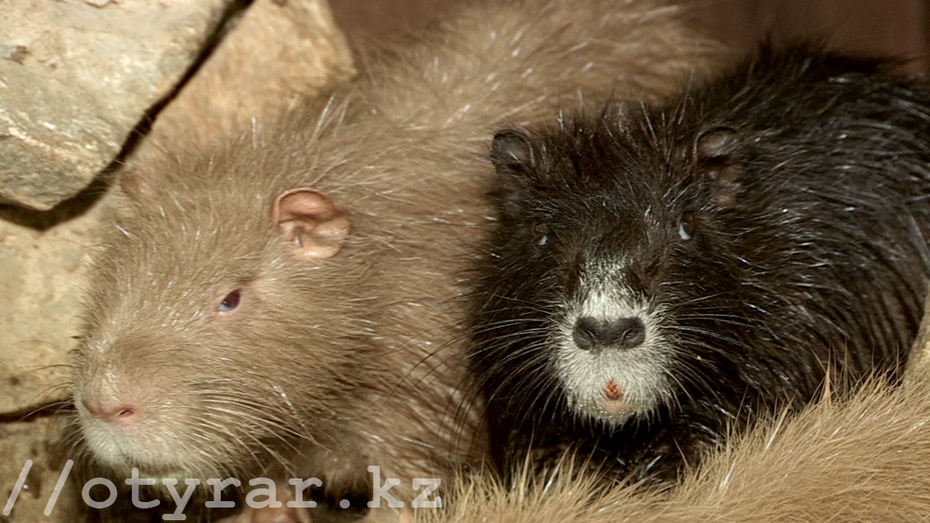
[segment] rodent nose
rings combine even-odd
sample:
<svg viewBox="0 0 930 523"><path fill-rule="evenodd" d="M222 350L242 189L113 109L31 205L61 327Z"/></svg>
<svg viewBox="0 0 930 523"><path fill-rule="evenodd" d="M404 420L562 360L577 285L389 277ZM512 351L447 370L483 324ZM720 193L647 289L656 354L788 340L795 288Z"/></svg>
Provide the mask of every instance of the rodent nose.
<svg viewBox="0 0 930 523"><path fill-rule="evenodd" d="M132 423L136 417L137 411L132 405L121 404L114 406L104 405L93 400L83 399L82 404L91 416L103 422L121 425L127 425Z"/></svg>
<svg viewBox="0 0 930 523"><path fill-rule="evenodd" d="M573 339L579 348L585 350L594 350L609 347L628 349L641 345L645 340L646 329L642 320L637 317L631 317L614 320L599 320L586 316L578 319L575 324L573 331Z"/></svg>

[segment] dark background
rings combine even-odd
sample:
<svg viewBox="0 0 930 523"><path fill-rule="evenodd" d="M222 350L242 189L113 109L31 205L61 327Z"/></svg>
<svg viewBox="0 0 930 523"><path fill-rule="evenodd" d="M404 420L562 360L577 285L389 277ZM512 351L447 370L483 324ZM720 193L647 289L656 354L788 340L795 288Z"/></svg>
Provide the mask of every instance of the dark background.
<svg viewBox="0 0 930 523"><path fill-rule="evenodd" d="M694 21L709 35L730 44L734 49L748 48L769 32L777 39L795 36L828 36L830 44L843 49L901 55L916 59L907 67L910 72L930 71L930 0L691 0L682 2L694 6ZM365 34L386 35L406 27L417 27L454 0L330 0L337 21L349 35ZM579 7L584 5L584 0L578 0Z"/></svg>

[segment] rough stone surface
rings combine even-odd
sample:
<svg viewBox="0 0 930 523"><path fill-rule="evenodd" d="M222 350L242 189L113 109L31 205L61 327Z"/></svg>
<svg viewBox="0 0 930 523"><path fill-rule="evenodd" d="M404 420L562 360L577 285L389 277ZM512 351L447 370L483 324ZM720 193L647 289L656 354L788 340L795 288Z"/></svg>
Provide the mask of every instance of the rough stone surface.
<svg viewBox="0 0 930 523"><path fill-rule="evenodd" d="M25 421L0 424L0 478L0 521L30 523L73 523L78 512L76 498L80 494L75 492L72 481L66 483L47 517L44 512L66 462L61 450L60 439L60 419L52 417ZM28 459L31 463L25 481L8 516L4 517L2 513Z"/></svg>
<svg viewBox="0 0 930 523"><path fill-rule="evenodd" d="M7 221L0 221L0 284L4 297L0 313L0 403L0 415L18 412L30 407L62 399L67 391L63 390L69 375L67 351L75 345L71 336L77 335L77 314L84 285L84 275L89 248L93 243L93 225L100 211L96 208L80 218L69 220L43 231L28 226Z"/></svg>
<svg viewBox="0 0 930 523"><path fill-rule="evenodd" d="M0 4L0 159L0 200L40 210L48 209L84 188L117 155L131 132L152 105L169 93L186 72L221 19L229 0L123 0L117 2L70 0L6 0Z"/></svg>

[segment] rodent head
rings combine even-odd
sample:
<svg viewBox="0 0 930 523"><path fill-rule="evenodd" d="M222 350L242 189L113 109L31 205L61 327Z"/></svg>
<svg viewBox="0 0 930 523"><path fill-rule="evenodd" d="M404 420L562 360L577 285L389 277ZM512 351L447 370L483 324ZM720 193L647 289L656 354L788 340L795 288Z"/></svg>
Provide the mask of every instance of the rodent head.
<svg viewBox="0 0 930 523"><path fill-rule="evenodd" d="M481 352L496 346L495 365L526 369L534 367L557 380L515 378L501 387L538 387L534 390L501 390L500 394L547 401L560 396L578 416L615 426L634 416L645 416L675 399L683 381L702 381L704 377L690 375L687 358L709 353L703 349L687 354L714 334L700 331L700 316L707 299L718 307L727 291L740 288L736 274L722 272L729 236L720 230L717 215L735 203L741 169L739 133L729 128L710 128L673 146L650 139L648 129L626 128L613 117L586 120L531 138L525 131L510 129L495 134L491 154L500 180L496 194L500 222L483 285L486 290L477 327Z"/></svg>
<svg viewBox="0 0 930 523"><path fill-rule="evenodd" d="M309 188L275 189L270 181L243 174L247 169L262 173L266 167L240 159L225 166L177 163L157 187L134 185L133 198L108 224L92 270L92 283L85 307L85 326L77 357L73 394L83 446L93 460L123 474L133 466L150 475L205 477L263 467L292 459L295 443L305 439L323 445L337 418L346 414L332 411L332 398L351 394L354 383L346 371L364 361L364 348L351 340L363 327L347 323L354 317L345 310L356 306L347 295L358 276L341 262L350 227L350 217L325 194Z"/></svg>

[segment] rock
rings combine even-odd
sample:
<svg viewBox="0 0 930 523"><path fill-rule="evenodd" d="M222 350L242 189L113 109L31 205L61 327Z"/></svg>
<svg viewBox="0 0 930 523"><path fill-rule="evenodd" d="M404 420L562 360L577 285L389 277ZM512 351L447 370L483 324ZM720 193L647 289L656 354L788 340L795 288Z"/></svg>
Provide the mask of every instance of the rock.
<svg viewBox="0 0 930 523"><path fill-rule="evenodd" d="M6 0L0 6L0 159L0 200L43 211L84 189L99 171L111 163L147 110L172 91L220 23L231 0L182 0L155 2L149 0L93 1L67 0Z"/></svg>
<svg viewBox="0 0 930 523"><path fill-rule="evenodd" d="M84 276L90 248L94 243L93 232L100 213L99 206L87 203L88 196L59 209L58 214L82 212L82 216L67 220L46 229L48 224L36 223L36 217L25 211L8 209L0 215L8 220L0 220L0 287L3 291L5 306L0 309L0 391L0 415L60 400L67 396L65 388L70 375L68 352L75 344L74 335L78 334L78 311L85 283ZM43 216L54 221L55 217Z"/></svg>
<svg viewBox="0 0 930 523"><path fill-rule="evenodd" d="M74 481L66 481L51 509L49 516L45 516L44 512L66 465L59 436L59 429L64 420L57 416L36 418L28 421L0 423L0 454L4 459L0 460L0 522L61 523L76 521L78 493L74 487ZM28 462L30 462L25 480L7 517L3 515L11 494Z"/></svg>

